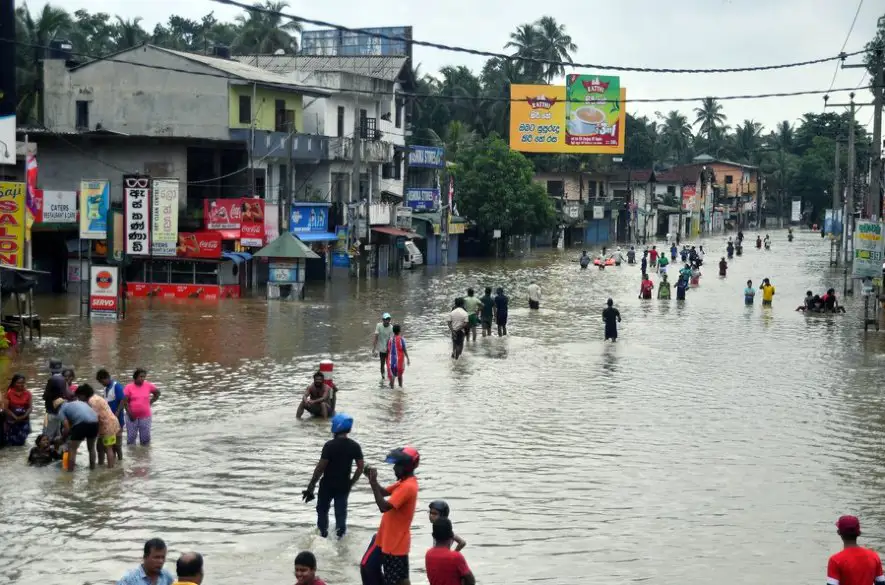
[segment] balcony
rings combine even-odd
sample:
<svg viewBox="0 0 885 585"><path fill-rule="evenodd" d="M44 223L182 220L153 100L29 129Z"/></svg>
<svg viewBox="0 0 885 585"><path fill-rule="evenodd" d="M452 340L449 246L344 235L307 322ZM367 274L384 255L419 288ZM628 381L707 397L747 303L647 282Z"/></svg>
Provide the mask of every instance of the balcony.
<svg viewBox="0 0 885 585"><path fill-rule="evenodd" d="M369 224L372 226L392 226L396 225L397 219L397 210L398 206L384 203L374 203L369 206Z"/></svg>
<svg viewBox="0 0 885 585"><path fill-rule="evenodd" d="M366 141L364 140L359 142L362 146L361 153L361 157L362 162L379 164L385 164L392 163L394 158L394 151L393 144L385 141ZM344 161L352 161L353 157L354 140L350 137L333 137L328 139L329 143L328 152L329 160Z"/></svg>
<svg viewBox="0 0 885 585"><path fill-rule="evenodd" d="M329 138L323 135L301 134L295 134L292 138L292 159L298 163L318 163L329 159ZM274 132L263 130L255 130L254 135L254 146L251 156L259 158L267 157L289 160L288 146L289 136L288 132ZM230 140L245 142L247 149L252 142L252 131L247 128L244 129L230 129Z"/></svg>

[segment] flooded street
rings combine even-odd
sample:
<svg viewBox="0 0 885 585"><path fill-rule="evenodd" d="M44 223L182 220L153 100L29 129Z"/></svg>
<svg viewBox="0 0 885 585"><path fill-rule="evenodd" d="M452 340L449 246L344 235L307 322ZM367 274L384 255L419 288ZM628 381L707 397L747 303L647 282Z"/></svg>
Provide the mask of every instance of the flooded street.
<svg viewBox="0 0 885 585"><path fill-rule="evenodd" d="M321 359L334 359L339 409L355 416L354 437L385 480L394 477L382 459L390 449L409 443L421 450L419 507L413 526L412 583L425 583L423 556L431 541L426 509L431 499L448 499L456 532L468 541L465 555L480 583L572 583L591 574L599 582L646 581L704 585L717 573L739 583L814 583L823 580L827 556L841 546L833 524L840 513L859 514L869 546L885 547L883 373L885 333L864 335L861 323L862 300L847 300L847 316L807 316L793 311L808 289L842 288L828 267L828 242L804 230L791 245L783 232L772 232L773 251L750 249L731 263L727 280L715 276L726 238L708 239L704 277L683 303L638 300L639 266L579 271L575 252L546 251L524 260L465 262L447 270L422 269L398 279L310 286L304 303L281 304L252 299L208 304L134 303L125 323L89 323L76 317L76 298L39 298L38 309L46 321L42 343L1 363L3 376L24 372L35 397L34 432L40 427L47 359L56 356L75 368L80 382L91 382L100 366L126 381L138 365L164 393L155 408L152 446L124 448L123 469L70 473L26 467L26 448L0 450L0 513L3 519L2 582L30 585L49 583L112 583L140 561L143 541L157 535L168 542L172 562L181 550L197 550L206 556L206 584L231 585L259 580L278 584L295 582L291 565L296 552L310 547L317 554L321 575L330 585L359 583L358 562L381 517L364 480L351 497L348 535L341 544L316 537L314 508L300 499L328 433L328 423L295 420L297 401ZM509 336L471 343L460 362L452 362L445 317L455 296L486 286L503 286L511 298ZM379 386L378 361L371 356L371 334L383 310L403 325L412 361L402 391ZM741 293L748 277L758 285L765 276L778 288L773 308L744 307ZM610 296L624 316L617 345L604 344L600 312ZM539 312L529 313L524 290L535 279L545 294Z"/></svg>

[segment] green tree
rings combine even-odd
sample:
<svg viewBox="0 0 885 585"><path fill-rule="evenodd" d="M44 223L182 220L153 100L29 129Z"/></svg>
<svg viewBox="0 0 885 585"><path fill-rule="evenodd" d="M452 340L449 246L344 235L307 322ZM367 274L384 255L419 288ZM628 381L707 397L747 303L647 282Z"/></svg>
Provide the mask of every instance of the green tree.
<svg viewBox="0 0 885 585"><path fill-rule="evenodd" d="M743 162L749 164L754 164L758 162L758 155L763 144L762 135L763 126L752 120L745 120L735 131L732 137L732 154L739 162Z"/></svg>
<svg viewBox="0 0 885 585"><path fill-rule="evenodd" d="M475 223L480 232L489 235L497 228L505 234L540 233L555 226L555 210L543 187L533 181L534 168L531 162L519 152L512 151L500 137L493 135L485 139L460 150L455 158L455 165L452 171L455 181L455 198L459 211Z"/></svg>
<svg viewBox="0 0 885 585"><path fill-rule="evenodd" d="M72 30L72 20L69 14L62 9L46 4L38 14L32 15L28 6L25 4L16 8L16 33L19 43L16 53L16 80L19 103L17 109L20 119L27 122L35 119L39 124L43 124L43 73L41 62L44 51L43 47L49 46L52 41L62 37Z"/></svg>
<svg viewBox="0 0 885 585"><path fill-rule="evenodd" d="M143 18L137 17L127 20L117 15L118 24L113 28L113 34L115 49L119 51L124 50L138 46L145 42L149 37L148 33L141 27L140 23Z"/></svg>
<svg viewBox="0 0 885 585"><path fill-rule="evenodd" d="M705 135L711 144L714 140L714 135L717 129L724 129L727 118L723 111L723 107L719 101L712 97L708 97L703 99L700 107L695 108L694 113L696 114L695 125L700 125L700 133Z"/></svg>
<svg viewBox="0 0 885 585"><path fill-rule="evenodd" d="M538 32L537 45L534 56L548 61L573 63L572 54L579 49L573 41L571 36L566 33L565 25L558 23L552 16L543 16L534 24ZM561 64L548 63L544 65L543 76L548 83L552 82L555 78L565 76L565 67Z"/></svg>
<svg viewBox="0 0 885 585"><path fill-rule="evenodd" d="M245 15L240 15L236 19L241 28L233 42L233 48L237 53L252 54L270 54L279 50L293 54L297 51L297 40L291 35L302 30L301 24L278 15L260 11L250 11ZM275 13L285 10L290 4L284 0L265 0L264 4L254 4L253 6Z"/></svg>
<svg viewBox="0 0 885 585"><path fill-rule="evenodd" d="M683 163L688 162L688 155L690 151L693 136L691 126L688 122L687 117L676 110L671 110L664 120L662 131L663 135L663 140L666 146L668 158L679 163Z"/></svg>
<svg viewBox="0 0 885 585"><path fill-rule="evenodd" d="M539 47L541 43L541 33L535 25L530 23L526 23L518 26L515 32L510 34L510 41L504 45L504 49L514 49L513 56L523 59L535 59L539 58ZM519 63L520 70L525 78L535 81L541 81L544 77L545 70L543 64L535 62L521 60Z"/></svg>

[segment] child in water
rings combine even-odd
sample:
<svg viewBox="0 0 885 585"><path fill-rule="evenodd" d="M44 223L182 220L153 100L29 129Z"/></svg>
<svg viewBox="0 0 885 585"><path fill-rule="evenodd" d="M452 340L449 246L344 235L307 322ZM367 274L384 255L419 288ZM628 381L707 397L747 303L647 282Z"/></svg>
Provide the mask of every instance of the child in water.
<svg viewBox="0 0 885 585"><path fill-rule="evenodd" d="M446 501L440 500L434 500L429 505L429 519L432 526L440 518L449 518L450 509ZM467 545L466 541L454 534L453 539L456 545L455 552L460 551Z"/></svg>
<svg viewBox="0 0 885 585"><path fill-rule="evenodd" d="M752 280L747 280L747 286L744 290L745 305L754 305L755 290L753 287Z"/></svg>
<svg viewBox="0 0 885 585"><path fill-rule="evenodd" d="M28 464L32 466L45 466L49 465L55 461L61 460L62 456L56 448L51 443L48 436L42 434L36 437L36 446L31 449L28 458Z"/></svg>
<svg viewBox="0 0 885 585"><path fill-rule="evenodd" d="M668 280L666 274L663 274L661 282L659 283L657 299L661 300L669 300L671 297L671 285Z"/></svg>

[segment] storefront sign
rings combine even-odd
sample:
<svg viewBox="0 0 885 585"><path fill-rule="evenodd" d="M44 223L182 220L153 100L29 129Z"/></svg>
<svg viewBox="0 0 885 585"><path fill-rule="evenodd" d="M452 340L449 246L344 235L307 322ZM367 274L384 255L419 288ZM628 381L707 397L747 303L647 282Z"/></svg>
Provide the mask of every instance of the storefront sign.
<svg viewBox="0 0 885 585"><path fill-rule="evenodd" d="M861 220L857 220L854 235L854 260L852 264L852 278L873 278L882 276L883 255L885 255L885 238L883 238L883 224L876 222Z"/></svg>
<svg viewBox="0 0 885 585"><path fill-rule="evenodd" d="M445 164L443 147L411 146L409 149L409 156L408 161L410 167L423 168L443 168Z"/></svg>
<svg viewBox="0 0 885 585"><path fill-rule="evenodd" d="M524 152L622 154L625 147L626 111L625 106L626 90L619 85L619 78L591 75L568 75L564 86L511 84L510 130L510 149Z"/></svg>
<svg viewBox="0 0 885 585"><path fill-rule="evenodd" d="M38 212L35 218L35 223L62 223L69 224L76 223L77 219L77 191L62 191L36 190L36 195Z"/></svg>
<svg viewBox="0 0 885 585"><path fill-rule="evenodd" d="M236 199L211 199L204 200L204 222L206 229L213 230L240 230L242 211L242 200L238 198Z"/></svg>
<svg viewBox="0 0 885 585"><path fill-rule="evenodd" d="M114 266L92 266L90 270L90 316L97 316L116 317L118 312L119 296L118 268Z"/></svg>
<svg viewBox="0 0 885 585"><path fill-rule="evenodd" d="M157 256L175 256L178 239L179 179L153 179L151 183L152 197L151 203L152 223L151 227L153 231L151 239L152 253Z"/></svg>
<svg viewBox="0 0 885 585"><path fill-rule="evenodd" d="M150 178L141 176L127 175L123 177L125 239L126 241L126 255L148 255L151 224L150 217Z"/></svg>
<svg viewBox="0 0 885 585"><path fill-rule="evenodd" d="M149 297L171 299L217 300L240 297L240 287L236 285L195 285L132 283L126 285L126 296L137 298L145 298Z"/></svg>
<svg viewBox="0 0 885 585"><path fill-rule="evenodd" d="M25 223L25 204L26 190L25 183L9 182L0 182L0 264L20 267L24 267Z"/></svg>
<svg viewBox="0 0 885 585"><path fill-rule="evenodd" d="M301 204L293 204L290 221L290 232L294 233L315 232L327 232L329 209L327 205Z"/></svg>
<svg viewBox="0 0 885 585"><path fill-rule="evenodd" d="M242 213L240 230L241 234L240 242L243 247L260 247L265 245L265 201L261 199L254 199L244 198L242 201Z"/></svg>
<svg viewBox="0 0 885 585"><path fill-rule="evenodd" d="M110 202L110 183L106 180L82 180L80 188L80 239L107 239L107 214Z"/></svg>
<svg viewBox="0 0 885 585"><path fill-rule="evenodd" d="M178 234L178 242L176 253L177 257L211 259L220 259L222 256L222 237L220 233L212 231L204 231L200 232L182 232Z"/></svg>
<svg viewBox="0 0 885 585"><path fill-rule="evenodd" d="M406 190L405 197L406 205L414 211L431 211L438 208L440 196L440 190L437 188L411 188Z"/></svg>

